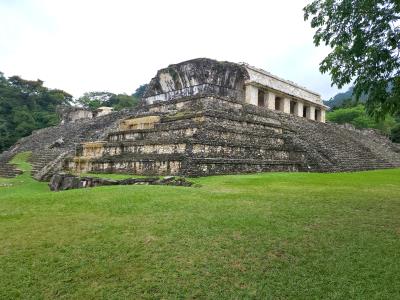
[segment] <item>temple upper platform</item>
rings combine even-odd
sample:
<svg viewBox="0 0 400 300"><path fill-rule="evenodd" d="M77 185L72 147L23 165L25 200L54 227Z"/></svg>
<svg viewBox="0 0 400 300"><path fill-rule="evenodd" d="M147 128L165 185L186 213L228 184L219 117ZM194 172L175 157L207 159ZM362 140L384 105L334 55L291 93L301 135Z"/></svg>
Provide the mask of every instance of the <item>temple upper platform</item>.
<svg viewBox="0 0 400 300"><path fill-rule="evenodd" d="M285 79L280 78L265 71L244 63L223 62L205 58L199 58L171 65L158 71L156 76L151 80L143 98L144 103L151 104L158 101L168 101L196 95L210 95L234 98L253 105L283 112L316 121L325 122L325 112L328 107L323 104L319 94Z"/></svg>

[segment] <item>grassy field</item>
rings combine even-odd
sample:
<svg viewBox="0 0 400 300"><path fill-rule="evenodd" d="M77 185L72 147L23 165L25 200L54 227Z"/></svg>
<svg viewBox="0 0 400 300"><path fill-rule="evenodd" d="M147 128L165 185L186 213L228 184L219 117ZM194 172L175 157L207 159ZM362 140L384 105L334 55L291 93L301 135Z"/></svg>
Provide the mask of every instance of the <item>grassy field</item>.
<svg viewBox="0 0 400 300"><path fill-rule="evenodd" d="M34 181L26 173L14 179L0 179L0 299L30 298L129 299L393 299L400 299L400 169L392 170L338 174L270 173L251 175L210 177L194 179L197 187L135 186L114 186L58 192L50 192L46 184ZM15 159L23 169L30 171L24 154Z"/></svg>

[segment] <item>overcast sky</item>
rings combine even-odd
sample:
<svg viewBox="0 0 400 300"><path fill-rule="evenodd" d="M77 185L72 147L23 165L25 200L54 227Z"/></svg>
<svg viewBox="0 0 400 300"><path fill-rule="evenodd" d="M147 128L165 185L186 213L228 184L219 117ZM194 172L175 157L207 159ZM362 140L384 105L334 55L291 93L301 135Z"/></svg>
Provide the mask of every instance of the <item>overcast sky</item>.
<svg viewBox="0 0 400 300"><path fill-rule="evenodd" d="M236 62L245 62L307 87L321 94L324 100L338 93L337 87L331 87L329 76L320 74L318 69L319 63L330 50L326 48L315 48L312 42L313 31L303 19L302 9L310 0L281 0L277 1L255 0L226 1L210 0L193 1L187 0L145 0L139 1L108 0L0 0L0 70L7 76L18 75L26 79L42 79L48 87L62 89L77 97L88 91L106 91L131 94L139 85L149 82L159 69L171 64L198 57L205 57Z"/></svg>

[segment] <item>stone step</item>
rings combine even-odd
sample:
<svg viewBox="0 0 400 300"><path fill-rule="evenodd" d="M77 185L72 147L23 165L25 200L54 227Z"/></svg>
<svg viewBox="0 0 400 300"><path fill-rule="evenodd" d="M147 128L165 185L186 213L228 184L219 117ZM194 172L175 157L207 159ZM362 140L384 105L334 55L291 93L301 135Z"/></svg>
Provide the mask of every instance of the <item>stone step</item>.
<svg viewBox="0 0 400 300"><path fill-rule="evenodd" d="M180 153L188 151L199 151L199 149L207 148L207 150L214 151L237 151L239 150L243 152L248 151L266 152L281 151L293 151L293 149L287 145L281 143L277 144L272 143L266 144L261 143L254 145L250 145L244 142L230 141L221 141L205 140L201 142L193 140L184 140L180 141L176 140L169 142L165 140L163 144L161 141L153 142L131 141L107 143L103 145L102 153L109 155L117 155L123 153L129 154L130 153L133 155L139 153L152 153L157 154L157 152L162 153ZM77 153L81 155L81 152Z"/></svg>
<svg viewBox="0 0 400 300"><path fill-rule="evenodd" d="M220 134L227 133L234 133L238 135L265 138L278 138L282 137L282 133L271 130L261 130L253 128L246 129L239 126L227 126L216 124L212 125L206 124L201 126L197 125L192 127L182 126L177 126L166 129L157 128L143 129L136 129L121 131L111 132L106 139L110 142L116 141L139 140L147 140L169 138L173 137L178 138L189 138L200 134L204 134L208 132L219 132Z"/></svg>
<svg viewBox="0 0 400 300"><path fill-rule="evenodd" d="M40 149L35 152L31 155L30 162L32 166L32 171L31 173L33 176L39 172L47 165L57 158L60 154L62 150L46 149Z"/></svg>
<svg viewBox="0 0 400 300"><path fill-rule="evenodd" d="M14 166L10 164L3 164L1 165L0 166L0 177L8 178L12 178L20 174L22 174L22 171L18 169Z"/></svg>

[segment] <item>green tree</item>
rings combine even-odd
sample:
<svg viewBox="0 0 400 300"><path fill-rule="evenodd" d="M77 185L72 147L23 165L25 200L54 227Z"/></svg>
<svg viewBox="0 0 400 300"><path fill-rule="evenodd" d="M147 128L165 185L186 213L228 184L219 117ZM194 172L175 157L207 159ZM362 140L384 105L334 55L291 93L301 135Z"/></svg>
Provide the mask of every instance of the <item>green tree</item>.
<svg viewBox="0 0 400 300"><path fill-rule="evenodd" d="M110 103L112 101L113 104L112 105L115 110L120 110L124 108L127 108L136 106L138 103L138 98L132 95L133 96L131 96L124 94L119 94L114 96L110 99Z"/></svg>
<svg viewBox="0 0 400 300"><path fill-rule="evenodd" d="M0 71L0 152L6 149L22 137L30 134L34 130L54 125L59 122L56 110L57 105L68 105L72 100L72 96L61 90L54 90L46 88L41 80L32 81L23 79L18 76L14 76L7 78Z"/></svg>
<svg viewBox="0 0 400 300"><path fill-rule="evenodd" d="M108 92L88 92L78 99L77 103L88 109L94 110L102 106L107 106L112 107L116 110L120 110L120 109L132 107L136 106L138 102L138 98L134 95L130 96L125 94L115 94Z"/></svg>
<svg viewBox="0 0 400 300"><path fill-rule="evenodd" d="M96 91L94 92L90 92L84 93L84 95L77 100L77 103L88 109L94 110L102 106L109 106L109 101L115 94L108 92Z"/></svg>
<svg viewBox="0 0 400 300"><path fill-rule="evenodd" d="M311 19L311 27L316 29L314 36L314 45L319 46L322 42L331 47L332 51L320 64L321 73L330 72L332 83L340 88L354 81L354 94L358 100L363 94L367 95L366 108L368 113L378 118L383 118L387 113L394 114L400 111L400 1L396 0L315 0L304 8L304 14L305 20Z"/></svg>
<svg viewBox="0 0 400 300"><path fill-rule="evenodd" d="M148 86L148 84L145 84L141 85L136 89L134 94L132 95L139 99L142 98Z"/></svg>
<svg viewBox="0 0 400 300"><path fill-rule="evenodd" d="M391 135L391 140L396 143L400 143L400 123L398 123L397 125L396 123L396 127L395 125L391 130L390 137Z"/></svg>

